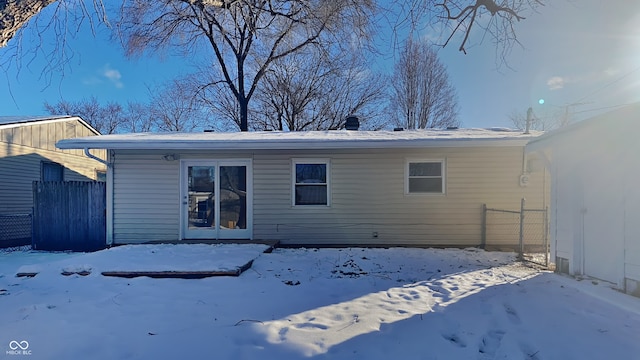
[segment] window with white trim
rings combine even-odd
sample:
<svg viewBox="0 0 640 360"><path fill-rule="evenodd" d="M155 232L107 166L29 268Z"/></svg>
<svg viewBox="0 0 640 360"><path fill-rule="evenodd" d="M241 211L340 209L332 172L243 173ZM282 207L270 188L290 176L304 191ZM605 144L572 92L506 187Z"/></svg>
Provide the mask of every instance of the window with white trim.
<svg viewBox="0 0 640 360"><path fill-rule="evenodd" d="M407 194L444 194L445 191L444 160L410 160L406 162L405 179L406 177L405 188Z"/></svg>
<svg viewBox="0 0 640 360"><path fill-rule="evenodd" d="M292 168L293 181L292 198L294 206L305 205L323 205L327 206L330 204L329 189L329 176L330 170L329 161L324 159L293 159Z"/></svg>

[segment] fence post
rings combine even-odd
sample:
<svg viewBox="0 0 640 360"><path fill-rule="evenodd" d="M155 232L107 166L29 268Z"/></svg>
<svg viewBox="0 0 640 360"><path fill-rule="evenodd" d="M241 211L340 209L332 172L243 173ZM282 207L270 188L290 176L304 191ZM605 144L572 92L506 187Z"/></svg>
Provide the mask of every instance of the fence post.
<svg viewBox="0 0 640 360"><path fill-rule="evenodd" d="M544 243L545 263L545 267L548 268L549 267L550 257L550 252L548 240L549 232L548 208L548 206L545 207L544 216Z"/></svg>
<svg viewBox="0 0 640 360"><path fill-rule="evenodd" d="M31 223L31 248L34 250L36 250L36 245L34 241L35 231L35 224L34 217L35 209L32 205L30 217Z"/></svg>
<svg viewBox="0 0 640 360"><path fill-rule="evenodd" d="M525 209L525 198L521 198L520 219L519 240L519 258L520 260L524 260L524 230L525 212L524 207Z"/></svg>
<svg viewBox="0 0 640 360"><path fill-rule="evenodd" d="M486 240L487 220L487 205L483 203L482 208L481 229L481 241L480 248L485 250L486 246Z"/></svg>

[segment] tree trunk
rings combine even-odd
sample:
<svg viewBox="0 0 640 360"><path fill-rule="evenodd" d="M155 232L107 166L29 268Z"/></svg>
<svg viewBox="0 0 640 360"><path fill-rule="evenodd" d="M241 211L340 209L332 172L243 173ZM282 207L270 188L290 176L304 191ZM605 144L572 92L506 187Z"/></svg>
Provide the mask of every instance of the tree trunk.
<svg viewBox="0 0 640 360"><path fill-rule="evenodd" d="M13 38L20 28L24 26L33 16L37 14L48 5L52 4L56 0L0 0L0 47L4 47Z"/></svg>
<svg viewBox="0 0 640 360"><path fill-rule="evenodd" d="M240 113L240 131L248 131L248 99L247 99L243 97L239 99Z"/></svg>

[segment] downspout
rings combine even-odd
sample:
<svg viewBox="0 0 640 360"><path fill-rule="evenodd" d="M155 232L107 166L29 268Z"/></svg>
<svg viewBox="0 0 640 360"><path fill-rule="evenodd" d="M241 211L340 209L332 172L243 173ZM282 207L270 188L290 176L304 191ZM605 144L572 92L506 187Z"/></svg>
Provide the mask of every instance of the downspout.
<svg viewBox="0 0 640 360"><path fill-rule="evenodd" d="M90 153L90 148L84 148L84 153L87 157L104 164L107 168L106 195L106 245L110 247L113 243L113 177L113 164L111 160L112 156L111 152L107 150L107 159L106 161Z"/></svg>
<svg viewBox="0 0 640 360"><path fill-rule="evenodd" d="M90 149L88 148L84 148L84 154L88 157L99 162L103 164L108 168L112 165L109 162L99 158L94 155L90 153Z"/></svg>

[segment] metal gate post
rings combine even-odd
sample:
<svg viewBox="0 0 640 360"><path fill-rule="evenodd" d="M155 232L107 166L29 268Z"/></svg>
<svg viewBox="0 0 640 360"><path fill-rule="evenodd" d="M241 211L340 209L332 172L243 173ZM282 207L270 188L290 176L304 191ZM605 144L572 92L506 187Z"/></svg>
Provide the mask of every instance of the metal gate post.
<svg viewBox="0 0 640 360"><path fill-rule="evenodd" d="M525 198L521 198L520 219L519 240L519 258L520 260L524 260L524 230L525 212L524 207L525 209Z"/></svg>
<svg viewBox="0 0 640 360"><path fill-rule="evenodd" d="M545 207L544 216L544 243L545 263L545 267L548 268L549 266L550 259L549 238L549 228L548 211L548 207L549 206Z"/></svg>
<svg viewBox="0 0 640 360"><path fill-rule="evenodd" d="M486 245L486 241L487 221L487 205L483 203L482 208L482 212L481 233L481 243L480 247L481 249L485 249Z"/></svg>

